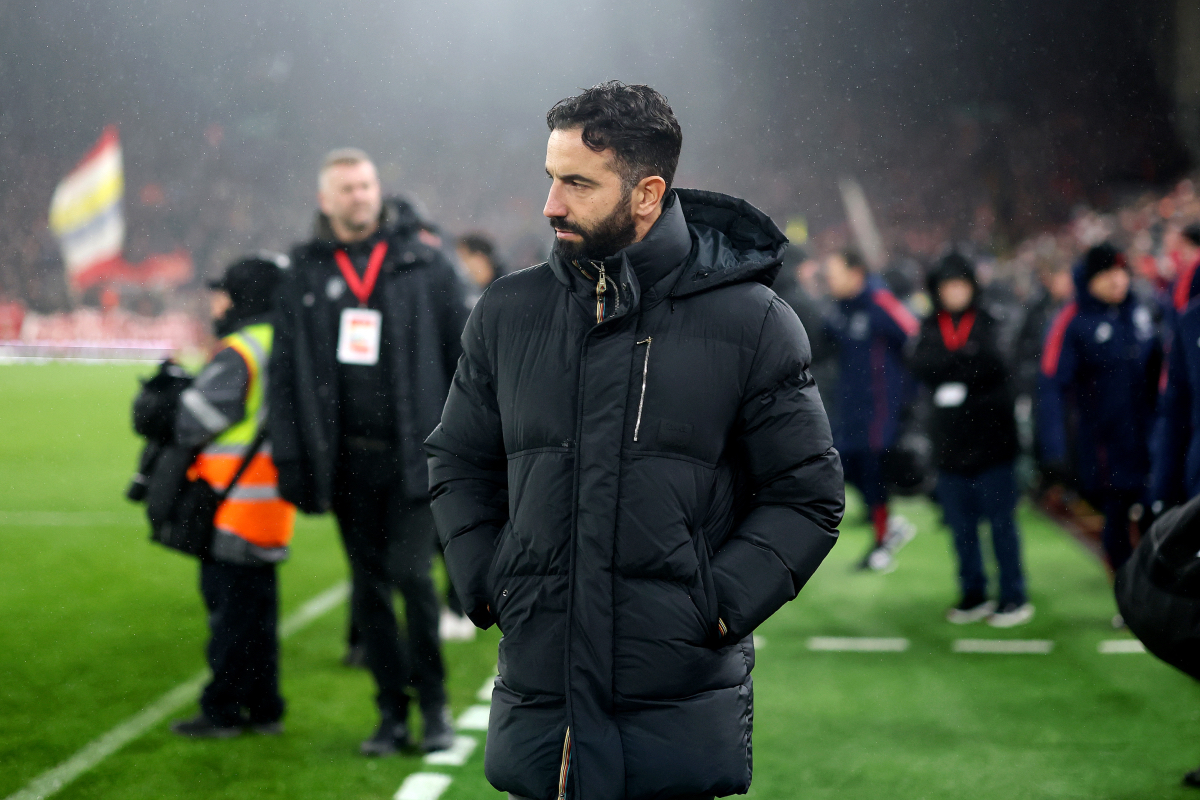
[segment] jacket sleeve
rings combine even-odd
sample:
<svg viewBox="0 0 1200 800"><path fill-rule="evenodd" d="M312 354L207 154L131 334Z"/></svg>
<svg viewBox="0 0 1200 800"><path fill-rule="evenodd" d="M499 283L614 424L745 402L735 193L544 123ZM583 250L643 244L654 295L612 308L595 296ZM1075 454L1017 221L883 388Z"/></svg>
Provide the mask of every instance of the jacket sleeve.
<svg viewBox="0 0 1200 800"><path fill-rule="evenodd" d="M246 393L249 382L249 372L241 355L232 347L225 347L218 352L199 374L193 384L181 394L175 422L175 442L186 447L195 448L203 446L244 417Z"/></svg>
<svg viewBox="0 0 1200 800"><path fill-rule="evenodd" d="M916 378L927 385L932 386L945 382L952 368L952 354L943 346L937 326L927 321L922 327L913 347L908 363L910 370Z"/></svg>
<svg viewBox="0 0 1200 800"><path fill-rule="evenodd" d="M313 503L314 494L310 489L306 474L296 392L297 322L297 279L294 274L284 278L276 295L273 344L268 379L269 419L272 456L278 471L280 496L307 514L318 512Z"/></svg>
<svg viewBox="0 0 1200 800"><path fill-rule="evenodd" d="M1192 400L1192 388L1189 384L1182 343L1177 338L1168 356L1166 386L1159 400L1157 417L1154 428L1151 451L1153 459L1151 479L1151 501L1169 507L1187 499L1184 474L1187 446L1192 437L1190 412Z"/></svg>
<svg viewBox="0 0 1200 800"><path fill-rule="evenodd" d="M487 297L486 293L472 311L462 336L462 351L439 425L426 441L433 513L444 552L448 574L468 617L479 627L488 628L495 620L489 608L490 598L487 577L500 531L508 519L507 463L493 373L483 334L483 319Z"/></svg>
<svg viewBox="0 0 1200 800"><path fill-rule="evenodd" d="M1043 351L1042 368L1039 378L1038 430L1043 460L1049 464L1061 464L1067 460L1066 405L1066 390L1073 381L1079 360L1076 341L1069 324L1064 322L1060 331L1057 322L1049 331Z"/></svg>
<svg viewBox="0 0 1200 800"><path fill-rule="evenodd" d="M809 369L810 346L798 319L782 300L775 299L767 311L736 423L735 434L752 497L748 513L729 539L713 556L712 569L720 616L728 631L727 640L745 637L786 602L795 597L835 543L844 508L843 475L839 456L833 445L827 417Z"/></svg>

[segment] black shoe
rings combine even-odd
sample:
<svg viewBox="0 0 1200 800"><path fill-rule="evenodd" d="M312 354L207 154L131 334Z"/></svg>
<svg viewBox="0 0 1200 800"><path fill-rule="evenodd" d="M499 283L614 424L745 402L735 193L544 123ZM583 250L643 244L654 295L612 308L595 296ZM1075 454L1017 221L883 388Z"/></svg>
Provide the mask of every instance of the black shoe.
<svg viewBox="0 0 1200 800"><path fill-rule="evenodd" d="M371 737L360 744L360 752L367 756L383 756L392 754L409 746L409 736L407 724L402 722L396 722L394 717L384 717L379 727Z"/></svg>
<svg viewBox="0 0 1200 800"><path fill-rule="evenodd" d="M1188 773L1183 777L1182 784L1185 786L1196 788L1200 788L1200 768Z"/></svg>
<svg viewBox="0 0 1200 800"><path fill-rule="evenodd" d="M448 749L454 744L455 734L449 710L443 706L423 714L424 720L424 736L421 747L424 752L434 752Z"/></svg>
<svg viewBox="0 0 1200 800"><path fill-rule="evenodd" d="M344 666L355 668L362 668L366 666L365 653L365 648L361 645L349 646L341 661Z"/></svg>
<svg viewBox="0 0 1200 800"><path fill-rule="evenodd" d="M171 731L179 735L195 738L226 739L238 736L242 731L241 726L228 726L218 725L201 713L194 718L173 722L170 727Z"/></svg>

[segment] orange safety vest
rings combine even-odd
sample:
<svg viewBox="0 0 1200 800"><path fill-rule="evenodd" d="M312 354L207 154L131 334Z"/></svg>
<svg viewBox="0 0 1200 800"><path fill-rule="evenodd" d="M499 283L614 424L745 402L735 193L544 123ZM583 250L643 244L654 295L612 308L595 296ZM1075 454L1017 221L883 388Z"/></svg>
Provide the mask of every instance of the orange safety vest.
<svg viewBox="0 0 1200 800"><path fill-rule="evenodd" d="M249 374L244 417L224 431L200 453L188 472L189 479L203 479L219 492L227 487L240 466L245 452L253 441L265 416L266 402L265 392L266 374L273 338L273 327L268 324L254 324L222 339L221 345L235 350L244 360ZM218 535L222 532L234 535L260 548L269 549L286 547L292 538L296 511L294 506L280 498L278 492L278 472L271 456L270 445L269 441L263 443L225 501L218 508L214 522Z"/></svg>

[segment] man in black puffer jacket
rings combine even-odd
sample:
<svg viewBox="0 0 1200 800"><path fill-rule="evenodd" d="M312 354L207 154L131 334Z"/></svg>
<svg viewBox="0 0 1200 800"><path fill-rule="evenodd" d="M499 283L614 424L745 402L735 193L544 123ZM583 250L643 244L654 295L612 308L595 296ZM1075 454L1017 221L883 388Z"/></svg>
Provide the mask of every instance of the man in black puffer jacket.
<svg viewBox="0 0 1200 800"><path fill-rule="evenodd" d="M946 613L951 623L964 624L987 618L991 626L1008 627L1029 621L1034 608L1027 600L1015 511L1018 495L1013 467L1018 447L1010 373L997 344L998 321L980 306L974 267L964 256L954 252L942 259L927 280L935 311L924 320L910 363L911 371L932 390L933 398L931 429L935 460L939 469L937 497L953 535L959 562L960 602ZM999 569L999 604L989 600L978 530L982 518L990 523L992 542Z"/></svg>
<svg viewBox="0 0 1200 800"><path fill-rule="evenodd" d="M475 306L463 337L464 348L440 425L427 441L434 512L451 576L468 615L483 628L497 622L503 633L485 761L491 784L517 798L590 800L708 798L746 792L751 781L752 631L801 589L835 542L844 504L840 463L809 367L810 344L794 312L770 290L786 240L769 218L743 201L714 193L670 189L681 143L680 129L665 99L650 87L609 82L561 102L550 111L546 168L552 183L544 212L557 234L550 262L503 277L491 285Z"/></svg>

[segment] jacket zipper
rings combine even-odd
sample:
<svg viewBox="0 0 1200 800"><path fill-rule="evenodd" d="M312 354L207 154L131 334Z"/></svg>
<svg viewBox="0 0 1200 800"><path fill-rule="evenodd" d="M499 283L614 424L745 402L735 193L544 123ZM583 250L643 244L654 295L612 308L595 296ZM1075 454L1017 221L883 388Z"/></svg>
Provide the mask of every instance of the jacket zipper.
<svg viewBox="0 0 1200 800"><path fill-rule="evenodd" d="M569 725L566 730L563 746L559 781L558 800L563 800L566 796L567 782L569 773L571 749L571 736Z"/></svg>
<svg viewBox="0 0 1200 800"><path fill-rule="evenodd" d="M642 420L642 416L648 376L648 362L652 340L652 336L637 342L638 345L646 344L643 367L642 383L634 434L633 439L636 443L639 439L640 425Z"/></svg>
<svg viewBox="0 0 1200 800"><path fill-rule="evenodd" d="M604 322L604 310L605 294L607 290L607 283L605 269L603 263L599 263L599 274L596 285L596 320L597 324Z"/></svg>

